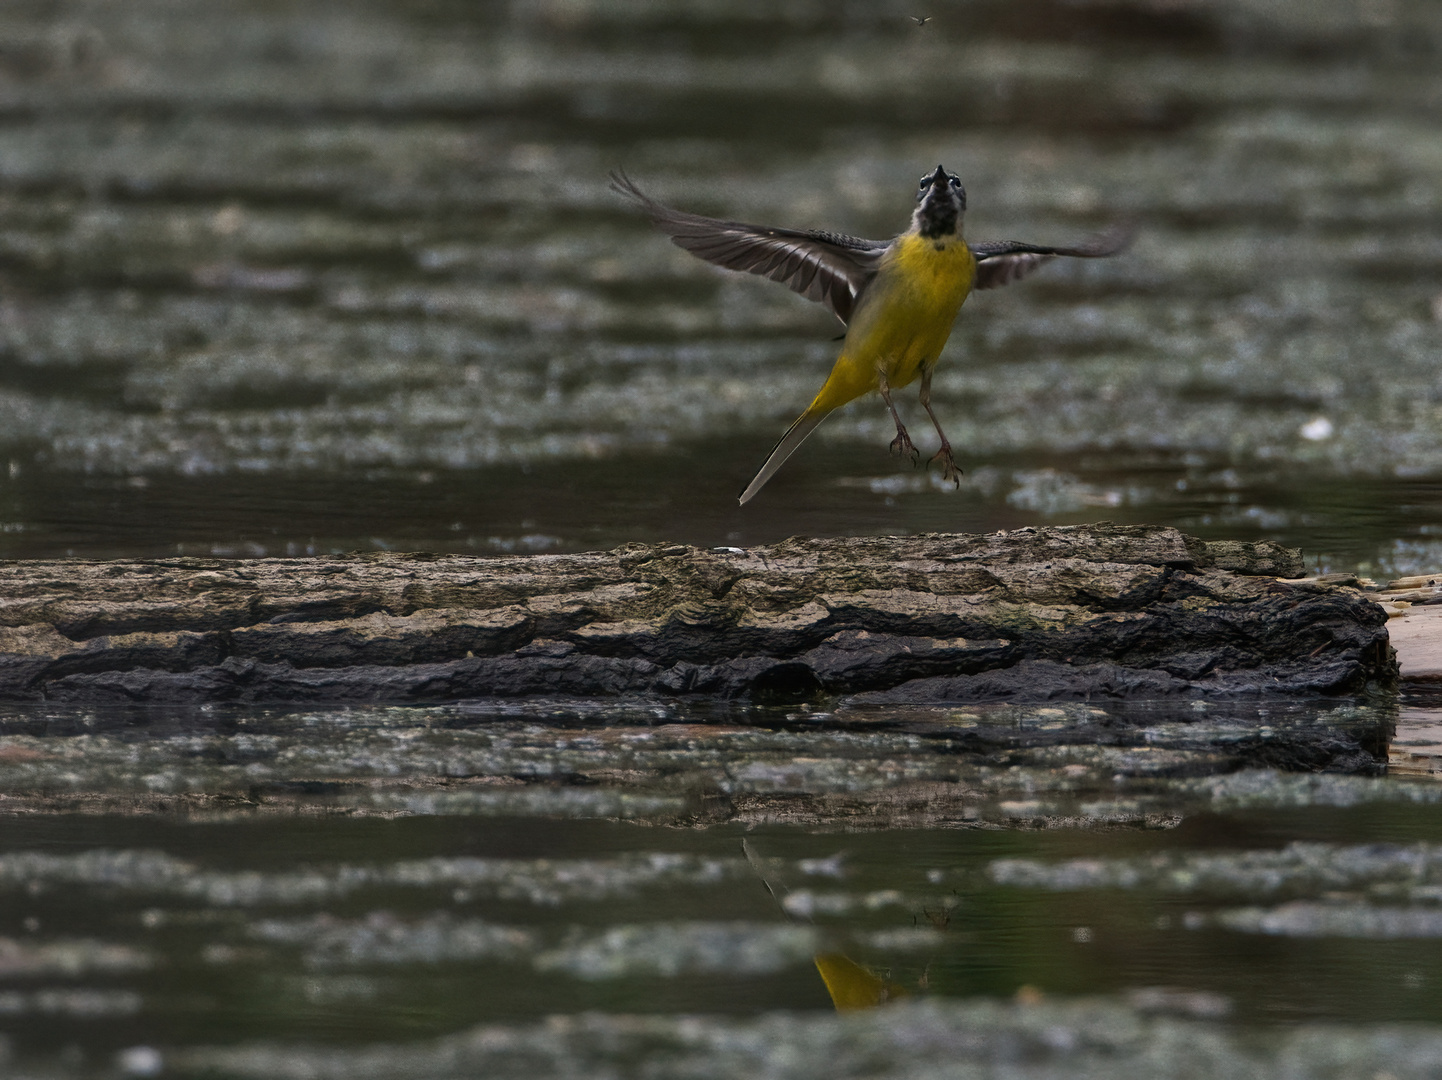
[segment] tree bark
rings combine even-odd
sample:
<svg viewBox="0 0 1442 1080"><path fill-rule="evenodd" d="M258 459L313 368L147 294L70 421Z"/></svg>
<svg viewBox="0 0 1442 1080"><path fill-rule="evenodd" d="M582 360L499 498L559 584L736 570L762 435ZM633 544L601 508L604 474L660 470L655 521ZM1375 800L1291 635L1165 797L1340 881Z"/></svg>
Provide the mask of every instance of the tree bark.
<svg viewBox="0 0 1442 1080"><path fill-rule="evenodd" d="M752 550L633 545L602 553L493 557L380 554L261 560L14 561L0 566L0 698L96 704L147 703L433 701L523 695L741 698L765 702L849 695L857 702L1040 700L1188 695L1352 693L1396 677L1383 610L1354 589L1303 580L1299 553L1271 543L1202 542L1170 528L1094 525L970 535L797 539Z"/></svg>

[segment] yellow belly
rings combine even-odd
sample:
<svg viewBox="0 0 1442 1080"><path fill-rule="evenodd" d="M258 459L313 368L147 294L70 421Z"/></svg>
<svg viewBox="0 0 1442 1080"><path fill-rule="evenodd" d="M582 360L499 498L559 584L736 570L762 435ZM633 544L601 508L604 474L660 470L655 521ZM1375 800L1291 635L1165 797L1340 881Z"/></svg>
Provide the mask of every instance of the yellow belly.
<svg viewBox="0 0 1442 1080"><path fill-rule="evenodd" d="M948 240L939 250L935 242L913 234L901 238L889 253L854 314L841 352L825 385L807 411L829 411L878 387L882 375L892 388L904 386L916 379L923 369L934 365L950 334L956 315L972 287L976 264L968 247L959 237Z"/></svg>

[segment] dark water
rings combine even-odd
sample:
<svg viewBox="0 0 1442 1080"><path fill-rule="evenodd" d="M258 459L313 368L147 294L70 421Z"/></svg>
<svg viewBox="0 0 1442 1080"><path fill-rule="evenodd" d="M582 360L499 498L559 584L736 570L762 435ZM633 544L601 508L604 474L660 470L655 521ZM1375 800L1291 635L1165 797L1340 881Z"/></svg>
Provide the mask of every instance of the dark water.
<svg viewBox="0 0 1442 1080"><path fill-rule="evenodd" d="M1389 707L1277 703L1157 708L1133 738L1097 737L1107 710L1088 705L816 714L563 704L197 713L11 711L0 739L6 825L0 860L0 1009L12 1075L350 1076L595 1075L614 1070L721 1077L790 1060L785 1076L927 1075L964 1043L981 1075L1287 1075L1368 1075L1344 1067L1357 1054L1402 1076L1428 1076L1437 1059L1442 949L1442 786L1389 778L1235 768L1305 730L1374 740L1398 721ZM849 989L878 1011L837 1014L823 971L842 1001ZM963 749L982 724L992 751Z"/></svg>
<svg viewBox="0 0 1442 1080"><path fill-rule="evenodd" d="M469 470L365 470L352 475L297 473L195 478L180 476L20 476L7 487L0 508L9 529L0 539L6 557L302 556L360 550L420 550L471 554L609 549L626 542L683 542L703 547L769 545L791 536L993 531L1041 524L1166 522L1208 539L1276 539L1303 550L1309 571L1361 571L1384 577L1433 571L1442 561L1442 481L1425 478L1381 482L1302 470L1241 485L1233 470L1204 470L1159 458L1097 454L1071 460L1069 472L1039 458L975 469L976 485L959 491L906 470L866 476L868 466L892 467L873 447L842 447L824 459L794 462L768 486L774 506L737 508L734 497L771 445L763 438L702 442L663 456L631 454L572 464L544 462ZM828 470L849 464L858 474L838 479Z"/></svg>
<svg viewBox="0 0 1442 1080"><path fill-rule="evenodd" d="M518 0L514 3L14 0L0 8L0 557L303 554L377 548L476 552L584 550L642 539L748 546L799 534L971 531L1103 519L1174 524L1205 537L1283 539L1319 570L1390 576L1442 566L1442 7L1420 0L895 3ZM1281 774L1236 757L1205 712L1163 713L1134 745L1027 743L1028 734L1081 722L1063 709L1011 715L1021 748L988 757L890 724L572 701L523 708L172 715L5 712L0 721L0 1063L10 1075L443 1076L1434 1076L1442 1051L1440 792L1427 778ZM618 165L659 197L708 214L885 237L905 225L916 175L941 161L968 184L968 235L1061 242L1130 215L1141 233L1126 257L1063 267L969 301L936 376L934 399L967 474L958 492L886 455L891 423L875 400L840 411L744 510L734 497L829 370L835 321L772 283L722 274L675 250L605 188ZM1258 728L1368 726L1417 775L1435 761L1435 709L1386 701L1231 718ZM837 1015L816 960L856 963L852 993L897 998L887 1008ZM928 428L909 390L899 404L919 435ZM927 717L965 730L971 713Z"/></svg>

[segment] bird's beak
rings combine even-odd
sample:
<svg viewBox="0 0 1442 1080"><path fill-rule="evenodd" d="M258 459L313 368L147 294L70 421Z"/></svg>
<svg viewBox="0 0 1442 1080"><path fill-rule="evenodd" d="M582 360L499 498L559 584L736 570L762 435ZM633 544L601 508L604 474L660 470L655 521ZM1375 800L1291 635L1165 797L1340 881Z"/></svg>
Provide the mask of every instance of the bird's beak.
<svg viewBox="0 0 1442 1080"><path fill-rule="evenodd" d="M935 189L945 189L948 185L949 178L943 166L939 164L931 179L931 186Z"/></svg>

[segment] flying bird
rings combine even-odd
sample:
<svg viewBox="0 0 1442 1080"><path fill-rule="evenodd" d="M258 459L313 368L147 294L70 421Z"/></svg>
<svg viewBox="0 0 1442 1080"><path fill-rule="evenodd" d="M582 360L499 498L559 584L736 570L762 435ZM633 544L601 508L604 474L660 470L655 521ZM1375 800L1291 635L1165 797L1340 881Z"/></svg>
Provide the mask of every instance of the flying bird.
<svg viewBox="0 0 1442 1080"><path fill-rule="evenodd" d="M960 472L950 444L930 404L933 371L962 304L973 289L992 289L1022 278L1057 256L1093 258L1112 256L1129 246L1132 230L1118 225L1075 246L1047 246L1007 240L968 243L961 232L967 197L960 179L940 166L920 179L910 229L890 240L869 240L831 232L760 226L706 217L674 209L646 196L623 171L610 174L613 190L636 201L673 243L707 261L726 268L763 275L830 309L846 327L842 349L824 386L773 449L738 501L750 501L813 430L835 409L871 391L879 391L897 427L891 452L920 459L892 400L891 392L920 378L920 401L940 437L940 448L928 463L939 464L943 479L959 483Z"/></svg>

